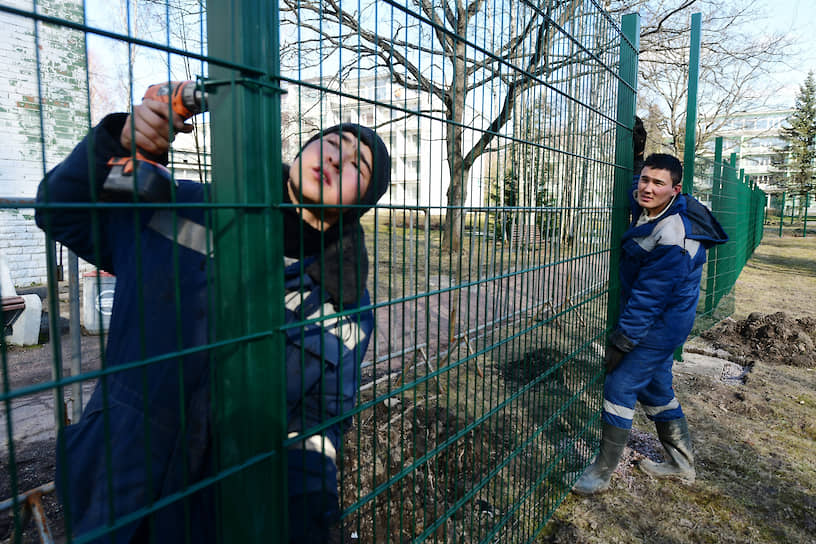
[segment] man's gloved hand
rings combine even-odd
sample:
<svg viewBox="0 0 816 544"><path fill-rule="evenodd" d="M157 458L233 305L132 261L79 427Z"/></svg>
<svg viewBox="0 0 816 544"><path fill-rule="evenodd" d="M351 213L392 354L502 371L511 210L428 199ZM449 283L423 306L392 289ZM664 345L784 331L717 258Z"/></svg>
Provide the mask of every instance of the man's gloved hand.
<svg viewBox="0 0 816 544"><path fill-rule="evenodd" d="M606 373L609 374L615 370L622 360L625 354L625 353L612 343L608 343L607 346L604 360Z"/></svg>

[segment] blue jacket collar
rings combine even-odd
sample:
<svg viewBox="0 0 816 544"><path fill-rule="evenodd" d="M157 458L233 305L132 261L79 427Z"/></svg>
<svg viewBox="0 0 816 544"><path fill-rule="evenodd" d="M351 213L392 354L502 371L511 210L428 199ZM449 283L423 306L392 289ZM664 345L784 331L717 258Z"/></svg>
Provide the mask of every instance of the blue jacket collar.
<svg viewBox="0 0 816 544"><path fill-rule="evenodd" d="M632 211L636 212L628 230L624 235L624 239L645 236L652 232L656 224L667 217L681 213L687 225L687 238L699 241L707 249L715 245L726 243L729 238L709 209L690 195L683 193L677 197L671 206L658 221L648 222L639 226L635 226L642 209L639 205Z"/></svg>

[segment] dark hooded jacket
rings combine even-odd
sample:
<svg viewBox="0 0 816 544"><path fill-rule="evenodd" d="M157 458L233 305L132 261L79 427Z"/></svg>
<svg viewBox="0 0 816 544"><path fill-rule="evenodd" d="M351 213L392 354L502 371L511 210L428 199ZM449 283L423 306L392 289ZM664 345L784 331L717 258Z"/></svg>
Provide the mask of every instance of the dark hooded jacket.
<svg viewBox="0 0 816 544"><path fill-rule="evenodd" d="M139 517L92 542L129 542L133 538L166 543L186 542L185 512L195 512L189 527L190 542L213 541L214 502L211 486L157 508L155 503L214 473L211 450L210 359L207 351L194 351L182 357L163 358L168 354L209 344L207 312L209 293L206 271L210 253L205 208L181 207L174 209L85 209L73 207L54 210L37 208L36 223L82 258L117 277L105 358L106 374L97 385L78 423L66 427L59 435L56 485L74 536L84 535L143 508L153 509L149 527ZM361 228L351 222L320 257L307 252L302 260L288 259L285 266L287 343L287 403L291 435L317 434L321 448L307 448L305 439L290 447L299 454L290 460L289 479L290 495L320 488L336 494L336 458L327 455L338 448L343 429L339 423L327 425L321 423L353 409L359 378L359 366L371 337L373 318L370 309L338 317L340 302L346 311L369 305L364 267L348 265L366 261ZM128 154L118 142L126 115L116 114L106 117L40 184L37 203L92 202L92 189L97 195L107 174L109 157ZM207 202L206 185L180 180L176 193L179 204ZM320 282L326 278L343 278L350 286L339 301L340 288L324 289Z"/></svg>
<svg viewBox="0 0 816 544"><path fill-rule="evenodd" d="M620 276L622 288L622 309L616 327L609 340L623 351L628 352L638 345L654 348L672 350L684 342L691 330L695 319L703 265L706 261L706 249L727 242L728 238L720 225L708 209L690 195L682 194L655 220L636 225L642 210L632 197L633 220L623 237Z"/></svg>

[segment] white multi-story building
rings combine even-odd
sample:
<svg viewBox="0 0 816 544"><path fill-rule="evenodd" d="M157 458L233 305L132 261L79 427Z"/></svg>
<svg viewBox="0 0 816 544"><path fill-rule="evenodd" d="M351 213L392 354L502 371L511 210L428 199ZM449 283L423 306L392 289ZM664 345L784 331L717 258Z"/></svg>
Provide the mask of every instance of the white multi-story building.
<svg viewBox="0 0 816 544"><path fill-rule="evenodd" d="M786 120L793 114L793 109L762 111L738 114L731 116L717 135L723 137L723 158L728 159L733 153L737 156L739 168L744 170L745 174L757 182L759 187L769 195L768 206L777 212L781 201L780 195L783 191L780 185L787 173L775 164L786 145L782 137L782 130L787 124ZM800 210L806 200L809 204L808 215L816 214L816 199L812 194L808 199L801 195L788 195L785 201L785 215ZM706 144L704 156L713 157L715 143L713 139ZM777 195L771 199L770 195Z"/></svg>
<svg viewBox="0 0 816 544"><path fill-rule="evenodd" d="M774 179L778 179L780 173L772 166L772 160L785 145L781 135L781 131L788 117L792 114L792 110L772 110L737 114L731 116L717 135L723 137L723 157L727 159L732 153L736 153L739 166L752 179L757 181L760 187L767 192L774 192L778 190L773 184ZM713 139L706 144L705 156L713 156L715 143Z"/></svg>

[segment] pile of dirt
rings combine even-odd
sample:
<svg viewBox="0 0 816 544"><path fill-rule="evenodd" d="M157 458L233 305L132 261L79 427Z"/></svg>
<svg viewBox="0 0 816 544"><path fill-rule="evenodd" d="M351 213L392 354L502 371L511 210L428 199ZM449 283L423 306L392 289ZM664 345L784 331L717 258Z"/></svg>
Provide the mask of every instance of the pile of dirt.
<svg viewBox="0 0 816 544"><path fill-rule="evenodd" d="M809 368L816 368L816 319L810 317L800 318L793 318L782 312L766 315L755 312L743 320L726 319L711 329L702 333L701 337L712 342L713 348L725 350L734 356L744 364L752 364L758 360L770 365L788 365Z"/></svg>

